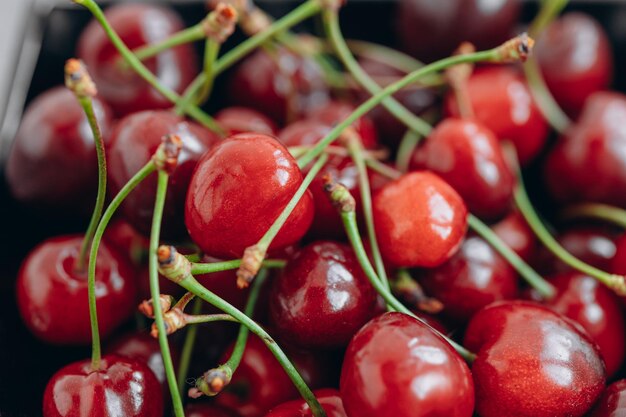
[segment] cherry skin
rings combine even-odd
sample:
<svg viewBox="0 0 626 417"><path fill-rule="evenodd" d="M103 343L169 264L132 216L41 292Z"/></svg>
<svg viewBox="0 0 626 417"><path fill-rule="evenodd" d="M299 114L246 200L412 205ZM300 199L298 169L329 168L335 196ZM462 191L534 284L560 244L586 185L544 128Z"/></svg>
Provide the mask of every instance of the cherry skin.
<svg viewBox="0 0 626 417"><path fill-rule="evenodd" d="M79 235L68 235L48 239L33 249L23 262L18 275L16 286L18 307L24 322L34 335L49 343L61 345L85 345L91 342L91 331L89 318L87 272L77 272L75 268L83 236ZM99 315L99 328L101 337L105 338L132 315L135 305L136 290L132 267L127 259L114 250L105 241L100 245L96 271L96 296Z"/></svg>
<svg viewBox="0 0 626 417"><path fill-rule="evenodd" d="M508 264L488 243L478 236L471 236L466 238L458 252L445 263L433 269L422 269L418 273L419 282L427 293L444 304L444 314L457 322L466 322L479 310L492 302L497 301L516 298L518 291L518 280L515 272Z"/></svg>
<svg viewBox="0 0 626 417"><path fill-rule="evenodd" d="M558 141L547 158L544 172L548 188L554 198L561 203L580 202L598 202L626 207L626 154L620 151L626 147L626 133L623 128L623 121L626 116L626 96L618 93L606 92L598 92L588 98L579 119Z"/></svg>
<svg viewBox="0 0 626 417"><path fill-rule="evenodd" d="M333 101L320 108L315 109L308 114L309 120L316 120L331 127L340 123L349 116L356 108L347 102ZM351 125L360 138L364 147L369 149L376 148L378 143L378 136L373 122L367 116L362 116Z"/></svg>
<svg viewBox="0 0 626 417"><path fill-rule="evenodd" d="M78 38L77 54L89 68L101 97L110 104L118 115L125 115L133 112L150 109L162 109L171 107L172 103L159 93L130 69L124 69L120 56L100 25L94 19ZM134 49L147 44L158 43L184 28L184 24L178 15L170 9L158 6L145 4L123 4L107 8L105 15L112 28L129 48ZM195 53L191 44L185 44L164 51L155 58L148 59L144 63L157 78L162 85L180 94L194 78L198 71Z"/></svg>
<svg viewBox="0 0 626 417"><path fill-rule="evenodd" d="M275 123L263 114L253 109L242 107L228 107L218 112L214 117L220 126L230 135L252 132L270 135L275 135L277 131Z"/></svg>
<svg viewBox="0 0 626 417"><path fill-rule="evenodd" d="M290 258L282 274L274 280L270 298L270 314L279 336L299 346L310 348L332 348L345 347L356 332L373 317L377 299L376 293L364 274L352 249L348 245L327 241L319 241L307 245Z"/></svg>
<svg viewBox="0 0 626 417"><path fill-rule="evenodd" d="M576 116L583 107L587 97L595 92L607 89L611 82L613 71L613 58L609 39L601 25L589 15L582 13L575 12L565 14L549 25L538 41L534 49L534 54L540 66L545 81L550 91L559 104L567 113Z"/></svg>
<svg viewBox="0 0 626 417"><path fill-rule="evenodd" d="M525 164L535 157L541 150L545 144L548 132L548 125L534 101L526 82L521 74L511 67L487 67L475 71L467 82L467 92L476 120L492 131L501 140L510 140L515 146L521 163ZM453 94L449 94L446 98L446 110L450 115L459 116L456 100Z"/></svg>
<svg viewBox="0 0 626 417"><path fill-rule="evenodd" d="M326 411L327 417L347 417L342 402L339 392L333 389L322 389L314 391L315 395L323 409ZM313 413L308 405L303 399L299 399L284 403L272 409L264 417L313 417Z"/></svg>
<svg viewBox="0 0 626 417"><path fill-rule="evenodd" d="M492 219L501 217L509 211L513 195L514 177L506 163L498 140L489 129L475 121L447 117L433 131L422 146L417 149L412 158L412 169L427 169L437 174L449 184L462 196L470 211L481 218Z"/></svg>
<svg viewBox="0 0 626 417"><path fill-rule="evenodd" d="M129 222L122 219L116 219L109 224L104 234L104 238L114 247L131 260L135 266L140 266L147 254L149 249L149 239L137 231Z"/></svg>
<svg viewBox="0 0 626 417"><path fill-rule="evenodd" d="M99 371L94 371L89 360L79 361L66 366L53 375L45 389L43 403L43 417L106 417L115 415L131 417L161 417L163 413L163 399L159 383L153 373L146 365L139 361L114 355L108 355L102 358Z"/></svg>
<svg viewBox="0 0 626 417"><path fill-rule="evenodd" d="M533 258L537 249L537 240L534 233L519 211L514 210L502 220L492 226L492 229L504 243L526 262L530 262Z"/></svg>
<svg viewBox="0 0 626 417"><path fill-rule="evenodd" d="M613 383L607 387L594 408L588 417L618 417L623 416L626 412L626 380L622 379Z"/></svg>
<svg viewBox="0 0 626 417"><path fill-rule="evenodd" d="M579 417L585 414L602 392L606 377L604 365L596 346L586 333L559 314L546 307L526 301L506 301L494 303L475 314L466 330L464 346L478 355L471 367L476 389L476 411L482 417L500 417L506 415L541 417Z"/></svg>
<svg viewBox="0 0 626 417"><path fill-rule="evenodd" d="M409 173L383 187L373 198L373 212L376 232L383 257L395 266L410 266L436 267L452 257L461 245L467 226L467 210L463 201L456 191L435 174L426 171Z"/></svg>
<svg viewBox="0 0 626 417"><path fill-rule="evenodd" d="M241 257L245 248L258 242L282 211L301 184L303 178L295 160L284 146L275 139L266 135L249 133L231 136L221 142L202 157L191 179L186 201L185 220L189 233L196 244L208 255L224 259ZM314 209L311 193L307 190L272 243L270 249L277 249L295 243L305 234L313 219Z"/></svg>
<svg viewBox="0 0 626 417"><path fill-rule="evenodd" d="M163 111L147 111L131 114L119 121L111 136L108 152L108 173L111 191L115 194L144 166L149 162L161 142L162 137L169 134L177 134L184 145L178 157L178 165L169 180L164 212L162 234L167 238L184 236L183 218L185 198L194 167L200 158L219 139L214 134L199 125L185 120L171 112ZM157 181L157 175L151 175L135 188L123 202L122 207L124 216L139 232L148 235L150 231Z"/></svg>
<svg viewBox="0 0 626 417"><path fill-rule="evenodd" d="M474 389L470 372L464 361L445 340L416 319L400 313L386 313L369 322L355 336L348 347L342 368L340 384L341 397L348 417L471 417L474 409Z"/></svg>
<svg viewBox="0 0 626 417"><path fill-rule="evenodd" d="M227 409L210 404L206 403L189 403L185 408L185 416L188 417L239 417L235 412Z"/></svg>
<svg viewBox="0 0 626 417"><path fill-rule="evenodd" d="M7 161L6 176L12 195L19 201L33 204L72 207L85 201L86 196L95 196L97 180L97 160L94 140L86 117L74 94L64 87L56 87L41 94L30 103L24 114ZM103 135L107 134L112 125L112 113L108 105L95 97L93 103L94 111Z"/></svg>
<svg viewBox="0 0 626 417"><path fill-rule="evenodd" d="M623 234L616 242L616 250L611 262L610 270L616 274L626 275L626 234Z"/></svg>

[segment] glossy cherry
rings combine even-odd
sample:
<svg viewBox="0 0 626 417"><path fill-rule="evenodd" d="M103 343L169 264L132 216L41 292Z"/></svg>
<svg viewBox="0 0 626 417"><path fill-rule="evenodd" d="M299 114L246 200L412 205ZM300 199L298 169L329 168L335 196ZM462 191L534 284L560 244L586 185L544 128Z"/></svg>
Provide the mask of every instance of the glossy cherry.
<svg viewBox="0 0 626 417"><path fill-rule="evenodd" d="M626 207L626 155L623 151L626 147L626 132L623 128L623 122L626 115L626 95L610 92L597 92L588 98L578 121L558 141L547 158L544 172L549 191L560 202L599 202Z"/></svg>
<svg viewBox="0 0 626 417"><path fill-rule="evenodd" d="M537 246L537 240L534 233L519 211L515 210L509 213L505 218L492 226L492 229L505 244L524 260L528 262L533 259Z"/></svg>
<svg viewBox="0 0 626 417"><path fill-rule="evenodd" d="M234 411L207 403L189 403L185 408L185 416L188 417L239 417Z"/></svg>
<svg viewBox="0 0 626 417"><path fill-rule="evenodd" d="M12 194L19 201L34 204L43 204L51 206L74 207L95 194L97 182L97 160L94 139L84 112L73 93L63 87L56 87L41 94L30 103L24 114L7 161L6 178ZM107 134L112 125L112 112L104 102L96 98L93 102L94 111L103 134Z"/></svg>
<svg viewBox="0 0 626 417"><path fill-rule="evenodd" d="M104 237L110 244L124 254L137 266L141 265L148 252L149 244L149 239L145 236L139 233L128 221L121 219L116 219L109 224L105 232Z"/></svg>
<svg viewBox="0 0 626 417"><path fill-rule="evenodd" d="M371 321L360 330L351 341L345 356L341 374L340 389L344 407L349 417L471 417L474 409L474 389L470 372L464 361L445 340L414 318L400 313L385 313Z"/></svg>
<svg viewBox="0 0 626 417"><path fill-rule="evenodd" d="M626 275L626 234L623 234L620 238L616 240L616 250L611 262L610 270L614 273L619 274Z"/></svg>
<svg viewBox="0 0 626 417"><path fill-rule="evenodd" d="M108 355L102 358L100 370L94 371L89 360L79 361L66 366L53 375L45 389L43 403L43 417L105 417L114 416L137 417L161 417L163 413L163 401L160 385L153 373L144 363L135 360L114 355Z"/></svg>
<svg viewBox="0 0 626 417"><path fill-rule="evenodd" d="M600 24L589 15L578 12L574 12L565 14L550 24L539 38L534 50L534 54L540 66L545 81L550 91L560 106L570 114L576 116L583 107L587 97L595 92L607 89L610 85L613 73L613 57L608 36Z"/></svg>
<svg viewBox="0 0 626 417"><path fill-rule="evenodd" d="M334 348L345 347L356 332L374 316L377 298L376 293L362 271L355 254L348 245L327 241L319 241L310 244L301 249L290 259L282 274L274 280L270 297L270 312L273 324L281 337L299 346L310 348Z"/></svg>
<svg viewBox="0 0 626 417"><path fill-rule="evenodd" d="M466 238L458 252L449 260L436 268L419 270L418 274L419 282L427 293L444 304L444 314L458 322L466 322L479 310L492 302L516 298L518 291L518 280L515 272L506 261L488 243L478 236L471 236Z"/></svg>
<svg viewBox="0 0 626 417"><path fill-rule="evenodd" d="M171 107L172 103L151 87L130 69L125 69L117 51L98 22L93 20L78 38L77 55L85 61L96 84L101 97L110 104L118 115L125 115L132 112L150 109L162 109ZM113 29L127 46L132 49L148 44L158 43L184 28L184 24L178 15L170 9L154 5L144 4L121 4L107 9L105 15ZM144 63L157 78L162 85L181 94L198 72L195 53L191 44L185 44L164 51L155 58L148 59Z"/></svg>
<svg viewBox="0 0 626 417"><path fill-rule="evenodd" d="M322 389L314 391L315 395L322 407L326 411L327 417L347 417L342 402L339 391L332 389ZM300 399L284 403L272 409L265 417L313 417L312 411L308 405L304 400Z"/></svg>
<svg viewBox="0 0 626 417"><path fill-rule="evenodd" d="M604 389L606 374L603 362L595 344L588 335L566 318L546 307L526 301L506 301L492 304L475 314L466 330L464 346L478 355L471 367L476 389L476 411L482 417L500 417L505 415L543 417L581 417L587 412Z"/></svg>
<svg viewBox="0 0 626 417"><path fill-rule="evenodd" d="M396 266L413 266L436 267L450 258L460 248L467 226L467 209L462 199L454 189L435 174L425 171L409 173L383 187L373 198L373 210L376 232L383 257Z"/></svg>
<svg viewBox="0 0 626 417"><path fill-rule="evenodd" d="M312 120L316 120L328 126L332 127L346 119L355 110L354 106L346 102L336 101L332 101L324 106L313 110L308 115L308 119ZM362 116L351 125L359 136L364 147L367 148L376 148L378 143L378 136L373 122L366 116Z"/></svg>
<svg viewBox="0 0 626 417"><path fill-rule="evenodd" d="M147 111L131 114L119 121L111 136L108 152L108 173L111 191L115 194L149 161L160 144L163 136L170 134L177 134L182 141L183 147L178 158L178 165L169 180L164 213L162 233L165 237L179 237L184 234L183 211L188 185L194 168L200 157L219 139L214 134L193 122L189 122L169 111ZM146 179L127 197L122 206L125 217L138 231L147 235L150 231L156 188L157 176L153 175Z"/></svg>
<svg viewBox="0 0 626 417"><path fill-rule="evenodd" d="M475 71L467 82L467 92L476 120L492 131L501 140L509 140L515 145L521 163L527 163L539 153L545 144L548 132L548 126L533 99L527 84L522 75L512 67L487 67ZM446 109L448 113L458 116L458 110L454 94L449 94L446 98Z"/></svg>
<svg viewBox="0 0 626 417"><path fill-rule="evenodd" d="M18 307L24 322L34 335L49 343L64 345L88 344L91 340L91 331L89 318L87 273L75 270L79 251L83 239L83 235L68 235L48 239L33 249L23 262L18 277L16 285ZM126 257L111 249L106 242L102 242L98 255L96 274L96 290L100 335L104 338L111 334L117 327L130 317L135 307L136 290L132 267Z"/></svg>
<svg viewBox="0 0 626 417"><path fill-rule="evenodd" d="M622 379L613 383L607 387L588 417L620 417L626 414L626 380Z"/></svg>
<svg viewBox="0 0 626 417"><path fill-rule="evenodd" d="M258 242L285 207L302 182L303 178L295 160L284 146L271 136L250 133L231 136L220 143L202 157L191 179L186 201L185 220L189 233L194 241L206 254L219 258L226 259L241 257L245 248ZM314 208L311 194L307 190L269 248L277 249L297 242L306 232L313 218Z"/></svg>
<svg viewBox="0 0 626 417"><path fill-rule="evenodd" d="M473 120L448 118L438 124L422 146L417 149L412 158L411 169L427 169L437 174L449 184L462 196L470 211L481 218L492 219L500 217L510 210L514 184L514 177L506 163L498 139L488 128Z"/></svg>
<svg viewBox="0 0 626 417"><path fill-rule="evenodd" d="M262 113L252 109L244 107L229 107L219 111L214 117L220 126L226 131L228 135L232 135L240 133L247 133L251 132L269 135L275 135L277 131L275 123Z"/></svg>

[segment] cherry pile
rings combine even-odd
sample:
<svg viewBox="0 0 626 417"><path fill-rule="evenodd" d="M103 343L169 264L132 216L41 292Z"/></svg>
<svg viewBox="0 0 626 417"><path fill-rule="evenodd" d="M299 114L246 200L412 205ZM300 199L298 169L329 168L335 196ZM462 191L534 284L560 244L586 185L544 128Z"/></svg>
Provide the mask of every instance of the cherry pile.
<svg viewBox="0 0 626 417"><path fill-rule="evenodd" d="M22 259L14 281L14 302L24 327L51 352L74 351L73 359L49 376L44 391L28 391L45 417L473 417L626 417L626 129L626 96L612 89L614 57L606 30L588 14L564 10L567 0L543 1L532 22L522 22L520 1L455 0L436 6L429 0L399 0L393 7L397 46L344 39L338 17L342 12L342 0L307 0L276 21L249 0L208 0L204 17L189 28L171 8L149 4L118 4L102 10L93 0L72 0L94 16L75 42L75 57L65 62L65 83L37 95L26 108L5 167L6 186L19 206L46 219L59 212L84 223L86 232L48 235ZM293 28L308 18L321 21L314 33L296 32Z"/></svg>

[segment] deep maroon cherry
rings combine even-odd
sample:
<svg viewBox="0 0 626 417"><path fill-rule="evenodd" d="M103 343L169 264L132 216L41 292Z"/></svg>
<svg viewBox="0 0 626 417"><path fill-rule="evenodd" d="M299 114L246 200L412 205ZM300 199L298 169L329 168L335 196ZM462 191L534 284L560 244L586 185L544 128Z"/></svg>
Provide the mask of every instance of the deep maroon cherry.
<svg viewBox="0 0 626 417"><path fill-rule="evenodd" d="M444 264L432 269L423 269L418 272L419 282L427 293L444 304L444 314L458 322L466 322L479 310L492 302L496 301L516 298L518 291L518 280L515 272L506 261L488 243L478 236L471 236L466 238L458 252Z"/></svg>
<svg viewBox="0 0 626 417"><path fill-rule="evenodd" d="M189 233L194 241L206 254L223 259L241 257L245 248L258 242L282 211L301 184L303 178L296 162L285 147L272 137L260 134L238 134L230 137L221 142L201 158L191 180L186 203L185 220ZM313 219L314 209L311 194L307 190L269 247L275 249L295 243L305 234Z"/></svg>
<svg viewBox="0 0 626 417"><path fill-rule="evenodd" d="M346 102L337 101L333 101L320 108L315 109L308 114L308 119L315 120L332 127L346 119L354 110L354 106ZM351 125L359 136L364 147L367 148L376 148L378 143L378 136L374 125L370 119L366 116L362 116Z"/></svg>
<svg viewBox="0 0 626 417"><path fill-rule="evenodd" d="M418 148L412 158L412 169L427 169L439 175L461 195L472 213L483 218L492 219L500 217L509 211L513 195L514 177L506 163L498 139L490 130L478 122L472 120L448 118L438 124L422 146Z"/></svg>
<svg viewBox="0 0 626 417"><path fill-rule="evenodd" d="M118 115L125 115L132 112L150 109L162 109L171 107L172 103L151 87L130 69L125 69L121 64L120 56L98 22L94 20L85 28L78 41L77 52L79 57L85 61L103 99L107 101ZM183 22L174 11L160 6L144 4L122 4L106 9L105 16L113 29L129 48L133 49L148 44L158 43L184 28ZM164 51L159 55L144 62L148 68L158 79L162 85L181 94L198 72L196 58L191 44L184 44Z"/></svg>
<svg viewBox="0 0 626 417"><path fill-rule="evenodd" d="M249 133L251 132L269 135L275 135L277 131L275 123L263 114L255 110L244 107L229 107L219 111L214 117L220 126L226 131L228 135L232 135L240 133Z"/></svg>
<svg viewBox="0 0 626 417"><path fill-rule="evenodd" d="M109 224L105 232L104 237L111 245L127 256L137 266L141 265L148 251L149 245L149 239L137 231L128 221L121 219L116 219Z"/></svg>
<svg viewBox="0 0 626 417"><path fill-rule="evenodd" d="M550 193L560 202L599 202L626 207L626 152L626 132L623 127L623 122L626 117L626 95L610 92L597 92L588 98L578 121L558 141L546 160L545 176Z"/></svg>
<svg viewBox="0 0 626 417"><path fill-rule="evenodd" d="M116 193L149 161L160 144L163 136L170 134L177 134L182 141L183 147L178 158L178 165L169 180L164 213L162 233L167 237L179 237L184 234L183 211L188 185L195 165L200 158L218 139L213 133L193 122L189 122L169 111L147 111L131 114L119 121L112 133L107 155L111 192ZM149 234L156 191L156 174L146 179L127 197L122 206L123 212L127 220L141 233Z"/></svg>
<svg viewBox="0 0 626 417"><path fill-rule="evenodd" d="M600 24L589 15L577 12L572 12L564 15L549 25L539 39L534 49L534 54L540 66L545 81L550 91L560 106L570 114L576 116L582 108L587 97L595 92L607 89L611 81L613 73L613 57L608 36Z"/></svg>
<svg viewBox="0 0 626 417"><path fill-rule="evenodd" d="M91 341L91 331L89 317L87 273L75 270L81 244L83 239L83 235L68 235L48 239L33 249L23 262L16 282L17 300L20 313L27 327L39 338L49 343L64 345L87 344ZM123 322L130 317L135 307L136 290L132 267L126 257L108 246L107 242L102 242L98 255L96 273L96 296L99 315L99 323L100 335L104 338L111 334Z"/></svg>
<svg viewBox="0 0 626 417"><path fill-rule="evenodd" d="M321 389L313 392L324 410L326 411L327 417L347 417L342 402L339 391L332 389ZM299 399L284 403L272 409L265 417L313 417L312 411L308 405L303 399Z"/></svg>
<svg viewBox="0 0 626 417"><path fill-rule="evenodd" d="M43 417L108 417L113 416L136 417L161 417L163 413L163 401L160 385L153 373L143 362L114 355L108 355L102 358L100 370L94 371L89 360L79 361L66 366L53 375L45 390L43 402Z"/></svg>
<svg viewBox="0 0 626 417"><path fill-rule="evenodd" d="M611 265L610 270L614 273L624 275L626 275L626 234L623 234L616 242L616 250L614 255L611 261Z"/></svg>
<svg viewBox="0 0 626 417"><path fill-rule="evenodd" d="M559 314L546 307L526 301L507 301L495 303L478 312L469 323L465 336L465 347L476 353L477 357L471 366L476 390L476 411L482 417L523 416L544 417L581 417L587 412L604 389L606 374L603 362L595 344L584 331Z"/></svg>
<svg viewBox="0 0 626 417"><path fill-rule="evenodd" d="M240 417L234 411L208 403L189 403L185 408L185 416L188 417Z"/></svg>
<svg viewBox="0 0 626 417"><path fill-rule="evenodd" d="M95 144L87 119L74 94L64 87L57 87L40 94L26 109L9 155L6 168L6 177L13 196L22 202L69 207L82 204L89 197L94 196L97 183L97 162ZM93 101L94 111L102 132L105 136L112 126L112 113L108 106L96 97Z"/></svg>
<svg viewBox="0 0 626 417"><path fill-rule="evenodd" d="M467 92L476 119L489 129L501 140L509 140L515 145L520 161L525 163L531 160L541 151L547 138L548 126L533 99L527 84L522 75L513 68L509 67L488 67L476 70L467 82ZM449 94L446 99L446 111L458 117L458 110L454 94Z"/></svg>
<svg viewBox="0 0 626 417"><path fill-rule="evenodd" d="M343 362L340 386L341 396L348 417L471 417L474 409L474 389L470 372L464 361L445 340L416 319L400 313L385 313L371 321L358 332L350 343Z"/></svg>
<svg viewBox="0 0 626 417"><path fill-rule="evenodd" d="M356 332L374 316L377 298L376 293L364 274L352 249L348 245L327 241L319 241L310 244L300 250L290 259L282 274L274 280L269 302L272 321L280 336L300 346L310 348L330 348L345 347Z"/></svg>
<svg viewBox="0 0 626 417"><path fill-rule="evenodd" d="M607 387L592 411L587 417L620 417L626 414L626 379L622 379L613 383Z"/></svg>
<svg viewBox="0 0 626 417"><path fill-rule="evenodd" d="M376 232L383 257L396 266L413 266L436 267L454 255L460 246L467 228L467 209L462 199L454 189L435 174L425 171L409 173L383 187L373 198L373 210Z"/></svg>
<svg viewBox="0 0 626 417"><path fill-rule="evenodd" d="M492 226L492 229L505 244L524 260L528 263L534 257L537 246L537 240L534 233L519 211L514 210L502 220Z"/></svg>

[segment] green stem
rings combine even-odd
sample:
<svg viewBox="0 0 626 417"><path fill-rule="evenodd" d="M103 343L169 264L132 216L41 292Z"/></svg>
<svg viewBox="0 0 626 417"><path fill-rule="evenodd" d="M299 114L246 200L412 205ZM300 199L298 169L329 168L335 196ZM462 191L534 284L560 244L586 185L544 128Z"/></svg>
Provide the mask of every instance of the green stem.
<svg viewBox="0 0 626 417"><path fill-rule="evenodd" d="M545 29L560 13L568 3L569 0L549 0L541 2L543 3L538 13L533 20L529 28L528 32L531 37L538 37Z"/></svg>
<svg viewBox="0 0 626 417"><path fill-rule="evenodd" d="M197 99L197 104L201 104L205 102L210 95L213 86L214 78L213 68L221 46L219 42L212 38L206 40L204 59L204 67L203 71L205 75L205 79Z"/></svg>
<svg viewBox="0 0 626 417"><path fill-rule="evenodd" d="M194 275L198 275L231 270L235 270L239 268L241 264L241 259L236 259L234 260L210 263L192 263L191 273ZM286 265L286 261L282 260L265 259L262 264L262 268L282 268Z"/></svg>
<svg viewBox="0 0 626 417"><path fill-rule="evenodd" d="M400 178L402 174L401 172L375 159L370 158L366 160L366 164L369 168L378 173L390 179L394 180Z"/></svg>
<svg viewBox="0 0 626 417"><path fill-rule="evenodd" d="M397 154L396 159L396 167L402 172L408 172L412 156L415 149L420 141L421 137L413 131L407 130L400 143Z"/></svg>
<svg viewBox="0 0 626 417"><path fill-rule="evenodd" d="M626 229L626 210L618 207L597 203L586 203L578 205L572 206L565 209L562 216L567 219L586 218L597 219L605 221Z"/></svg>
<svg viewBox="0 0 626 417"><path fill-rule="evenodd" d="M206 37L202 24L199 23L195 25L182 30L159 42L142 46L133 50L134 55L141 61L144 61L155 56L164 51L183 44L192 43L200 40Z"/></svg>
<svg viewBox="0 0 626 417"><path fill-rule="evenodd" d="M424 63L406 54L392 48L378 44L361 40L354 40L350 39L345 41L350 49L356 55L378 62L383 63L405 73L409 73L424 66Z"/></svg>
<svg viewBox="0 0 626 417"><path fill-rule="evenodd" d="M183 395L189 369L198 328L197 326L192 326L187 329L178 368L177 383L179 392ZM202 301L200 298L196 298L192 307L192 314L196 315L200 314L202 306Z"/></svg>
<svg viewBox="0 0 626 417"><path fill-rule="evenodd" d="M234 318L227 314L209 314L205 315L185 315L185 322L188 324L200 324L218 322L224 321L231 322L239 322ZM197 328L197 326L192 326L192 328Z"/></svg>

